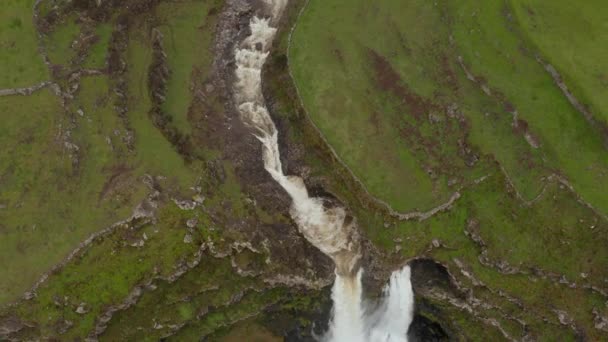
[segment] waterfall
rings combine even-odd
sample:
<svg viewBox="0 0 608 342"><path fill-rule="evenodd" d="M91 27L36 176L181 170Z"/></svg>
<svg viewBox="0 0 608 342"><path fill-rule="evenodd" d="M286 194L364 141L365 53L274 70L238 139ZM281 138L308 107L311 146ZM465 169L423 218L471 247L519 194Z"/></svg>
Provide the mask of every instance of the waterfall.
<svg viewBox="0 0 608 342"><path fill-rule="evenodd" d="M272 178L288 193L292 200L290 214L304 237L317 248L332 258L336 266L336 278L332 293L334 305L333 316L326 339L334 342L381 341L406 341L407 329L411 321L413 304L413 295L410 282L410 269L406 266L403 270L394 272L386 289L384 299L378 310L367 316L362 301L361 269L357 270L357 263L361 256L358 230L355 220L348 219L345 208L337 206L326 208L323 198L310 197L301 177L283 174L278 143L278 132L265 104L262 92L261 79L261 72L276 32L276 24L285 8L288 0L264 0L269 13L268 17L254 16L250 22L251 34L238 45L235 52L236 70L236 81L234 85L234 99L244 122L254 130L254 135L262 144L262 157L265 168Z"/></svg>
<svg viewBox="0 0 608 342"><path fill-rule="evenodd" d="M368 341L375 342L407 342L407 330L413 319L414 296L410 279L410 269L408 265L400 270L393 272L390 278L389 284L384 289L384 297L380 306L373 314L369 316L369 325L366 332L369 336Z"/></svg>
<svg viewBox="0 0 608 342"><path fill-rule="evenodd" d="M276 182L282 186L292 199L292 204L290 213L304 237L324 253L333 259L340 274L346 275L353 272L360 257L358 229L354 220L348 220L346 212L342 207L325 208L324 199L310 197L302 179L296 176L288 176L283 173L278 144L278 132L266 108L261 85L261 70L268 56L270 47L276 31L270 22L279 18L262 18L255 16L250 23L251 34L235 50L236 67L235 100L244 122L253 128L255 136L262 143L264 167ZM276 0L270 8L272 13L282 13L286 1Z"/></svg>

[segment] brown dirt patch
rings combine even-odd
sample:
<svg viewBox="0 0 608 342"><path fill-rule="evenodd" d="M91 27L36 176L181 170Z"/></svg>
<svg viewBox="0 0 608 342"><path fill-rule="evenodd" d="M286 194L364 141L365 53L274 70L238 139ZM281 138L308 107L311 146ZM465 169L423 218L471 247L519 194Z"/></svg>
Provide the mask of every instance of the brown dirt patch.
<svg viewBox="0 0 608 342"><path fill-rule="evenodd" d="M102 187L102 189L99 194L99 201L106 197L108 193L112 191L120 183L120 179L122 175L127 175L133 170L125 164L117 164L106 170L103 170L110 173L110 175L107 179Z"/></svg>
<svg viewBox="0 0 608 342"><path fill-rule="evenodd" d="M400 76L386 59L375 51L370 49L369 54L374 68L376 81L381 90L389 92L401 99L406 103L409 109L409 113L415 118L420 121L430 109L437 107L432 103L413 92L406 86Z"/></svg>

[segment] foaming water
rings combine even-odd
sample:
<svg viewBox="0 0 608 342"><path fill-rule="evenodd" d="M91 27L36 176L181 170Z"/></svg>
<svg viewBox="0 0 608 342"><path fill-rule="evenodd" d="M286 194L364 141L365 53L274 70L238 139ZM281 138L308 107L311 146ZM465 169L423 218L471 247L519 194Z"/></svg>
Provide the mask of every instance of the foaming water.
<svg viewBox="0 0 608 342"><path fill-rule="evenodd" d="M356 276L348 277L337 275L332 290L333 312L329 330L324 341L343 341L366 342L364 327L364 311L362 299L362 289L361 282L362 270L360 270Z"/></svg>
<svg viewBox="0 0 608 342"><path fill-rule="evenodd" d="M403 269L393 272L388 284L385 286L380 304L372 310L367 310L362 297L361 275L363 271L359 271L356 276L348 277L337 275L332 291L332 299L334 304L330 328L323 340L325 342L407 342L407 331L413 319L414 296L410 280L410 267L406 265Z"/></svg>
<svg viewBox="0 0 608 342"><path fill-rule="evenodd" d="M323 198L310 197L303 181L300 177L283 174L278 143L278 131L268 112L262 93L261 72L276 32L275 26L287 5L287 0L264 0L270 17L253 17L250 22L251 34L240 43L235 52L236 70L236 81L234 85L234 98L243 121L254 129L254 135L263 144L262 155L265 168L274 180L288 193L292 200L290 214L304 237L317 248L332 258L336 266L336 278L332 292L334 307L330 328L324 340L335 342L388 342L407 341L406 333L412 319L413 305L413 294L410 281L410 270L408 266L401 270L394 272L384 292L384 299L377 309L366 315L362 298L361 269L357 270L357 263L361 256L358 230L355 220L348 217L345 209L338 206L326 206Z"/></svg>
<svg viewBox="0 0 608 342"><path fill-rule="evenodd" d="M250 23L251 34L240 45L235 52L236 67L235 99L244 122L255 129L255 135L263 146L263 159L265 168L269 173L286 191L290 195L292 202L290 213L304 237L323 252L334 260L339 273L345 275L354 272L356 263L360 256L359 249L358 233L354 220L347 219L346 211L340 207L325 208L323 199L310 197L302 179L296 176L288 176L283 173L278 144L278 133L265 105L261 85L261 70L268 56L270 47L277 30L271 25L283 11L287 0L265 0L272 15L268 18L253 17Z"/></svg>
<svg viewBox="0 0 608 342"><path fill-rule="evenodd" d="M388 285L384 288L384 299L381 305L372 316L371 325L369 328L369 341L376 342L384 341L389 342L406 342L408 329L413 319L414 296L410 279L411 272L409 266L405 266L403 269L393 272Z"/></svg>

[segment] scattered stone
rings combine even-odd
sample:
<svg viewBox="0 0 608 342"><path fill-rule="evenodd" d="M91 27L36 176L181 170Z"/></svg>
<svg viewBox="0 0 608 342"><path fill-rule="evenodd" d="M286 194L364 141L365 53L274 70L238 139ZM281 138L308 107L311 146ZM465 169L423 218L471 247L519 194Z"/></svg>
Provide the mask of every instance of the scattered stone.
<svg viewBox="0 0 608 342"><path fill-rule="evenodd" d="M438 123L442 121L442 117L438 114L430 112L429 114L428 112L428 117L429 121L431 124L436 123Z"/></svg>
<svg viewBox="0 0 608 342"><path fill-rule="evenodd" d="M54 296L53 297L53 304L58 307L63 307L68 305L68 297L64 296L62 299L60 296L56 295Z"/></svg>
<svg viewBox="0 0 608 342"><path fill-rule="evenodd" d="M188 234L185 235L183 241L184 243L188 244L192 243L193 239L192 235L188 233Z"/></svg>
<svg viewBox="0 0 608 342"><path fill-rule="evenodd" d="M145 245L145 241L142 239L140 239L140 240L131 244L130 246L133 247L139 248L144 246Z"/></svg>
<svg viewBox="0 0 608 342"><path fill-rule="evenodd" d="M4 340L5 337L8 341L8 336L14 333L16 333L27 327L31 327L27 323L23 322L16 316L11 316L3 318L0 322L0 340Z"/></svg>
<svg viewBox="0 0 608 342"><path fill-rule="evenodd" d="M524 135L524 137L526 141L532 148L537 149L540 147L540 143L538 138L530 133L531 132L526 132Z"/></svg>
<svg viewBox="0 0 608 342"><path fill-rule="evenodd" d="M76 309L75 312L82 315L83 314L85 314L89 312L89 310L86 303L82 302Z"/></svg>
<svg viewBox="0 0 608 342"><path fill-rule="evenodd" d="M172 199L173 201L180 209L185 210L192 210L196 208L198 204L198 203L194 201L186 200Z"/></svg>
<svg viewBox="0 0 608 342"><path fill-rule="evenodd" d="M447 185L450 187L456 185L458 183L458 179L456 178L451 178L450 180L449 178Z"/></svg>
<svg viewBox="0 0 608 342"><path fill-rule="evenodd" d="M592 312L594 317L594 327L599 330L603 331L608 332L608 318L600 315L600 314L598 310L594 308Z"/></svg>
<svg viewBox="0 0 608 342"><path fill-rule="evenodd" d="M79 152L79 147L75 144L72 143L68 141L64 141L64 145L66 149L77 152L78 150Z"/></svg>
<svg viewBox="0 0 608 342"><path fill-rule="evenodd" d="M69 320L64 320L58 324L57 330L59 334L64 334L75 324L71 321Z"/></svg>
<svg viewBox="0 0 608 342"><path fill-rule="evenodd" d="M189 228L194 228L198 223L198 219L196 218L192 218L188 220L187 221L186 223Z"/></svg>
<svg viewBox="0 0 608 342"><path fill-rule="evenodd" d="M198 195L193 196L193 200L197 203L199 204L203 204L203 203L205 199L205 197L201 195L197 194Z"/></svg>
<svg viewBox="0 0 608 342"><path fill-rule="evenodd" d="M553 311L557 314L559 322L563 325L569 325L573 323L573 319L567 314L567 312L560 310L555 310Z"/></svg>
<svg viewBox="0 0 608 342"><path fill-rule="evenodd" d="M209 83L208 82L205 86L205 90L207 93L211 93L215 90L215 86L213 84Z"/></svg>
<svg viewBox="0 0 608 342"><path fill-rule="evenodd" d="M156 199L159 194L155 190L149 197L145 199L137 205L134 209L131 217L132 219L143 218L153 218L155 210L158 206Z"/></svg>

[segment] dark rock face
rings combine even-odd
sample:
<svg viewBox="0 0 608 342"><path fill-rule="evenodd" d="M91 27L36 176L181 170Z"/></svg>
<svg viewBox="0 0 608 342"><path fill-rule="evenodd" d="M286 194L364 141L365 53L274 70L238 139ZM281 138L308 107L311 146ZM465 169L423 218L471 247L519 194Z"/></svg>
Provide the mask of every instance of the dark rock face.
<svg viewBox="0 0 608 342"><path fill-rule="evenodd" d="M447 341L451 340L440 324L425 317L421 315L415 315L414 319L411 324L408 331L408 340L411 342L431 342Z"/></svg>
<svg viewBox="0 0 608 342"><path fill-rule="evenodd" d="M278 336L283 336L286 342L309 342L318 341L320 336L323 336L328 330L332 310L331 291L331 287L327 286L318 295L314 295L313 301L315 302L314 309L302 311L297 309L285 310L271 307L265 313L264 322L265 320L265 326Z"/></svg>
<svg viewBox="0 0 608 342"><path fill-rule="evenodd" d="M410 263L411 271L411 280L414 291L416 294L424 291L429 288L438 287L444 290L452 292L456 290L455 286L451 284L450 276L445 266L430 259L416 259Z"/></svg>
<svg viewBox="0 0 608 342"><path fill-rule="evenodd" d="M418 259L411 262L410 265L412 271L411 276L412 287L416 296L415 313L414 319L411 324L408 331L408 339L413 342L420 341L447 341L452 339L449 333L449 329L444 322L434 321L428 317L442 317L440 309L434 306L419 295L425 293L434 288L437 288L458 297L459 292L452 282L447 269L441 264L429 259Z"/></svg>

